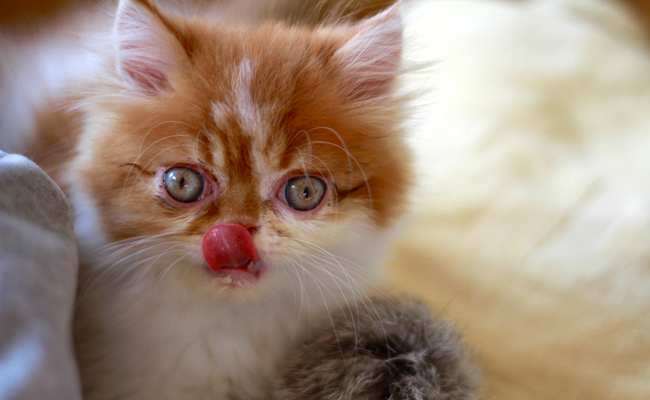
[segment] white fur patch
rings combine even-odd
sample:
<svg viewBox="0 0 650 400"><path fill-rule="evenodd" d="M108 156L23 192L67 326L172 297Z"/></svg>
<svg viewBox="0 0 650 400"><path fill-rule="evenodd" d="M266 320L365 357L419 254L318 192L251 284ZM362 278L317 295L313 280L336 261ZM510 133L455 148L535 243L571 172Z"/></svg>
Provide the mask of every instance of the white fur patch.
<svg viewBox="0 0 650 400"><path fill-rule="evenodd" d="M251 95L251 82L253 74L253 68L250 60L244 59L240 65L238 75L234 87L234 96L235 102L234 106L243 129L243 133L257 138L263 131L263 125L261 121L261 114L258 106L254 102Z"/></svg>
<svg viewBox="0 0 650 400"><path fill-rule="evenodd" d="M80 250L85 249L97 249L105 245L108 241L104 232L95 199L88 195L86 190L84 190L79 182L70 186L69 193L70 201L73 205L74 213L74 224L75 232Z"/></svg>
<svg viewBox="0 0 650 400"><path fill-rule="evenodd" d="M225 124L228 117L232 115L236 118L240 125L242 134L254 139L253 143L263 147L265 142L264 139L268 134L268 124L264 123L262 109L261 105L255 103L251 93L251 83L254 73L252 62L248 59L244 59L240 64L236 74L233 78L232 100L231 105L220 101L213 101L211 109L213 118L218 127L225 129Z"/></svg>
<svg viewBox="0 0 650 400"><path fill-rule="evenodd" d="M217 125L217 126L222 128L224 127L224 123L227 118L230 111L227 105L221 102L213 102L211 106L212 116L213 114L213 119Z"/></svg>

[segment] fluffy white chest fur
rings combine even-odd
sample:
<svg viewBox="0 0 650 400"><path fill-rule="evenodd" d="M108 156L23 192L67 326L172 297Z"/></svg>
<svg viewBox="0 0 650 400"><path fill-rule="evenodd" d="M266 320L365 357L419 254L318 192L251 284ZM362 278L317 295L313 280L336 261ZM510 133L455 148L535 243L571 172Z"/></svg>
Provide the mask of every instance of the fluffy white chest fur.
<svg viewBox="0 0 650 400"><path fill-rule="evenodd" d="M79 306L81 315L91 320L78 322L78 331L83 331L83 337L78 337L78 353L81 363L86 391L92 399L117 398L194 399L265 398L268 378L272 375L273 368L295 329L294 299L284 296L255 304L224 304L217 302L198 302L177 288L164 287L156 293L157 282L147 278L131 289L115 290L112 294L89 296ZM104 326L104 330L97 336L92 335L93 329L88 323ZM102 311L92 308L101 301Z"/></svg>

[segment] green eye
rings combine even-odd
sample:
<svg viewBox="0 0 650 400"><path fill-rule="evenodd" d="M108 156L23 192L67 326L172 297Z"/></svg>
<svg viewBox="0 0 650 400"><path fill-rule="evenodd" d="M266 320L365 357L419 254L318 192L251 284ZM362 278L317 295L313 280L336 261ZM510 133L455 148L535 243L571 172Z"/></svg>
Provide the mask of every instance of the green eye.
<svg viewBox="0 0 650 400"><path fill-rule="evenodd" d="M285 198L288 205L292 208L298 211L308 211L317 207L322 201L326 192L326 185L324 181L319 178L312 176L299 176L288 180L285 187Z"/></svg>
<svg viewBox="0 0 650 400"><path fill-rule="evenodd" d="M205 182L201 173L193 169L185 167L175 167L166 171L163 178L165 188L171 197L176 200L183 203L190 203L199 200L204 191Z"/></svg>

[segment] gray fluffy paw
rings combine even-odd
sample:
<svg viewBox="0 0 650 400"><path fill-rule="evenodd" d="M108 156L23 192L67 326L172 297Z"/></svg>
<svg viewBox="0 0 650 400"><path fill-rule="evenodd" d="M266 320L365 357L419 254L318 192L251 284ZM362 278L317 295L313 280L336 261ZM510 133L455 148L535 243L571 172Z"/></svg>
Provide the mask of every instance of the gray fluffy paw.
<svg viewBox="0 0 650 400"><path fill-rule="evenodd" d="M350 399L361 400L474 400L477 383L477 370L471 361L471 355L462 345L456 332L444 322L433 318L430 309L420 301L378 298L364 304L352 305L352 311L342 310L332 314L332 320L326 318L311 327L310 331L294 342L282 367L275 391L277 400L319 399L326 400Z"/></svg>

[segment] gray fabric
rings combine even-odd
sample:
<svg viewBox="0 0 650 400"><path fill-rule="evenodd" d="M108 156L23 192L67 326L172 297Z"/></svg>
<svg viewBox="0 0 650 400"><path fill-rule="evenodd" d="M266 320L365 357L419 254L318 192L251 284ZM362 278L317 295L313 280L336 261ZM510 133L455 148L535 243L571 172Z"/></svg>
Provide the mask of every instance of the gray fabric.
<svg viewBox="0 0 650 400"><path fill-rule="evenodd" d="M53 181L32 162L21 156L0 152L0 400L29 399L59 399L72 400L81 399L81 394L78 373L73 354L71 328L78 263L78 256L73 232L70 208L63 193Z"/></svg>

